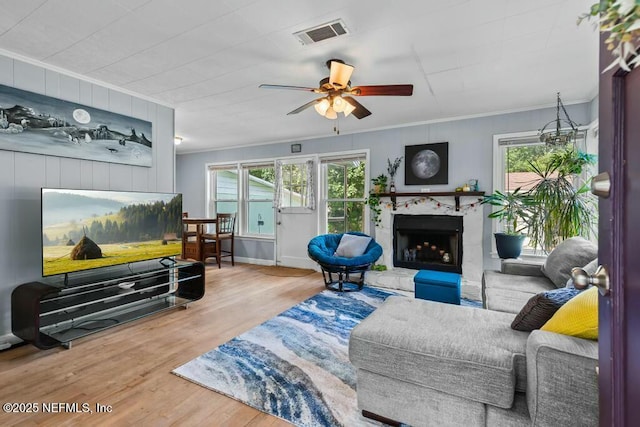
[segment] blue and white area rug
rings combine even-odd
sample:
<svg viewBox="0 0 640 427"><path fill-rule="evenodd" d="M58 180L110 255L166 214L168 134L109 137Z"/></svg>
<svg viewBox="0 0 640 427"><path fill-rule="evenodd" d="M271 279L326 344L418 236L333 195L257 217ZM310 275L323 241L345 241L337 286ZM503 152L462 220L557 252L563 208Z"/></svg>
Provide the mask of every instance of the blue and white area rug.
<svg viewBox="0 0 640 427"><path fill-rule="evenodd" d="M361 292L338 293L326 290L303 302L211 351L175 369L172 373L233 398L259 410L273 415L299 426L354 426L370 424L357 410L356 373L348 358L348 341L351 330L378 307L392 293L364 286ZM463 300L462 304L478 306L476 302Z"/></svg>

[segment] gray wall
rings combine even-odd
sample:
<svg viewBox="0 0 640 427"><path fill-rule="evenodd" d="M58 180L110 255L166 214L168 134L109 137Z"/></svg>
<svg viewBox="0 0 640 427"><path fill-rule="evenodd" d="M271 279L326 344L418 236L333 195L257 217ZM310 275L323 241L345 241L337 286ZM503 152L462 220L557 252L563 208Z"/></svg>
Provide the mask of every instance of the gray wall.
<svg viewBox="0 0 640 427"><path fill-rule="evenodd" d="M41 279L40 188L45 187L172 192L174 188L175 162L173 139L174 131L174 110L166 107L62 74L0 55L0 84L35 92L150 121L153 127L153 167L148 168L0 150L0 245L0 349L6 340L14 341L11 335L11 292L18 284Z"/></svg>
<svg viewBox="0 0 640 427"><path fill-rule="evenodd" d="M481 191L492 192L493 135L527 131L536 131L555 118L556 112L554 107L529 111L403 127L385 130L299 141L302 145L302 154L331 152L370 148L371 177L386 172L387 159L393 159L404 154L404 145L410 145L449 141L449 185L430 185L431 191L450 191L473 178L478 178ZM200 216L206 214L206 163L290 156L290 146L293 142L176 155L176 179L177 191L184 193L184 206L191 216ZM243 257L274 260L273 242L244 239L236 254ZM591 120L592 102L566 106L571 119L586 126ZM485 221L483 233L484 259L484 268L496 268L497 262L490 256L492 233L491 221ZM396 177L397 192L419 191L420 186L404 186L404 160ZM489 206L484 206L485 214L489 213Z"/></svg>

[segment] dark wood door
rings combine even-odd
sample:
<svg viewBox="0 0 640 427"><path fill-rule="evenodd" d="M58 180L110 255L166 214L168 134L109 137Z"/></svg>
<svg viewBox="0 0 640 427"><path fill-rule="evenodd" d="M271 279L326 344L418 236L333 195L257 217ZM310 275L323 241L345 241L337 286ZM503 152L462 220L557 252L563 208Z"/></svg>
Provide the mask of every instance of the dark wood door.
<svg viewBox="0 0 640 427"><path fill-rule="evenodd" d="M611 195L599 201L599 262L608 268L612 290L609 295L599 298L599 348L600 426L625 426L638 425L640 418L640 67L630 72L619 69L601 74L599 97L599 172L608 172L611 177ZM601 46L600 53L600 70L604 69L612 60L611 53Z"/></svg>

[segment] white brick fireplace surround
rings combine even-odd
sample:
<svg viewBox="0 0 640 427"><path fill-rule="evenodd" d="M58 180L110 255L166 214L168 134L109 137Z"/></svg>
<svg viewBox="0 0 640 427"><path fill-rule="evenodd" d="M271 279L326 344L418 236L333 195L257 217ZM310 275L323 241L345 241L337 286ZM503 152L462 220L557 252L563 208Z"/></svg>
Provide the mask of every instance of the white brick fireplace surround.
<svg viewBox="0 0 640 427"><path fill-rule="evenodd" d="M386 265L388 271L369 271L366 275L367 284L374 286L412 292L414 291L413 277L418 270L393 267L393 218L394 214L411 215L440 215L463 216L462 252L462 297L471 299L480 300L481 281L483 270L483 246L482 242L484 214L477 195L459 195L460 205L460 211L455 210L455 196L431 196L426 192L424 196L410 197L397 196L397 210L392 210L390 198L381 196L381 208L380 223L375 226L375 239L383 247L383 257L376 263Z"/></svg>

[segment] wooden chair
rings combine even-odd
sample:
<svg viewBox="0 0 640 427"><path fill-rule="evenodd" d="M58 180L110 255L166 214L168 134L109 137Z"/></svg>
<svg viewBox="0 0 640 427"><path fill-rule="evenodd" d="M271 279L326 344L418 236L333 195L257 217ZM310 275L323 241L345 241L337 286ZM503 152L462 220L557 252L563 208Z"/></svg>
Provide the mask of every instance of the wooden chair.
<svg viewBox="0 0 640 427"><path fill-rule="evenodd" d="M216 216L216 230L215 234L211 233L203 233L201 246L202 254L202 261L210 257L215 257L219 268L221 268L221 257L231 257L232 266L234 266L234 232L236 213L227 214L219 213ZM230 247L228 251L222 248L224 240L230 241Z"/></svg>

